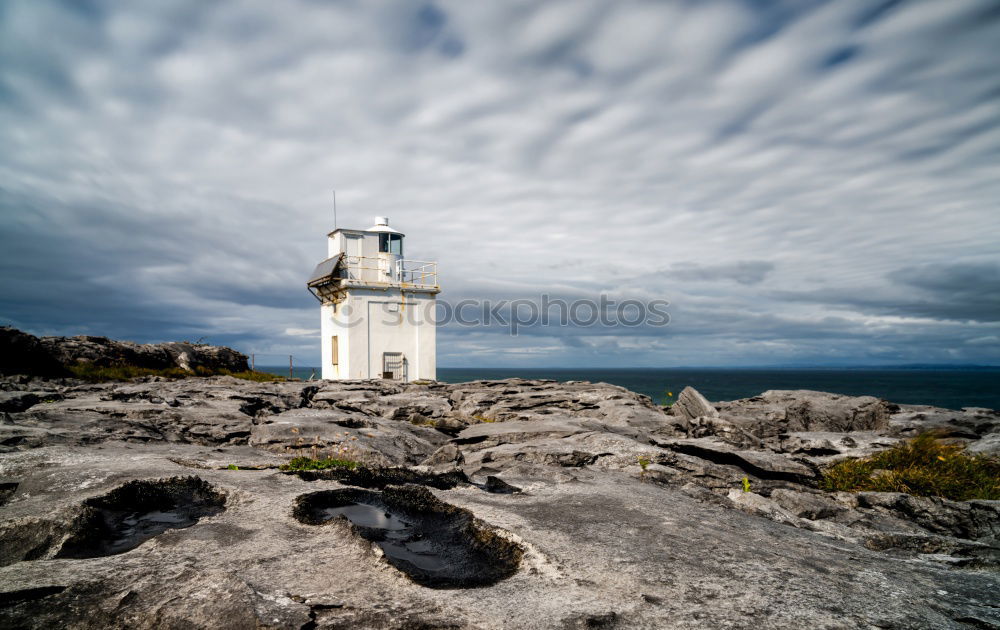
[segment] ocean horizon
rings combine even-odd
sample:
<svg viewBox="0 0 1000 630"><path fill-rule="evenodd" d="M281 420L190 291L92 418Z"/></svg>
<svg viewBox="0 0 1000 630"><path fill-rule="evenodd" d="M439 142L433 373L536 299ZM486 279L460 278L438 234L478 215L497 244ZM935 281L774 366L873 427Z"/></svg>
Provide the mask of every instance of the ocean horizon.
<svg viewBox="0 0 1000 630"><path fill-rule="evenodd" d="M855 396L871 395L899 404L929 405L953 409L973 406L1000 410L1000 366L942 366L931 368L916 366L901 366L889 368L856 367L852 368L789 367L783 368L570 368L548 367L522 368L470 368L438 367L437 376L440 382L457 383L478 380L500 380L509 378L550 379L562 382L569 381L608 382L648 396L658 403L673 401L685 386L692 386L712 401L732 400L754 396L770 389L807 389ZM318 367L295 367L294 377L306 379L319 373ZM281 375L288 375L288 366L257 366L258 370Z"/></svg>

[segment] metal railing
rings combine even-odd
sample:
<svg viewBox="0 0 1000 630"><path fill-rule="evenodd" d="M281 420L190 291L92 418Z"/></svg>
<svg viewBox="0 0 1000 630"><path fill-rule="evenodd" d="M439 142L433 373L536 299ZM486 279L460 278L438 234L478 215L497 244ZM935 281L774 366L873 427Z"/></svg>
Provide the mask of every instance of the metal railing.
<svg viewBox="0 0 1000 630"><path fill-rule="evenodd" d="M395 274L398 282L418 286L438 286L437 262L400 259L396 263L396 267Z"/></svg>
<svg viewBox="0 0 1000 630"><path fill-rule="evenodd" d="M341 262L341 266L344 271L343 278L347 280L374 282L387 282L385 270L380 264L381 260L377 258L345 255Z"/></svg>
<svg viewBox="0 0 1000 630"><path fill-rule="evenodd" d="M392 265L387 264L388 260L382 258L345 255L341 263L341 267L344 271L342 278L347 281L398 284L420 287L438 287L437 262L400 259Z"/></svg>

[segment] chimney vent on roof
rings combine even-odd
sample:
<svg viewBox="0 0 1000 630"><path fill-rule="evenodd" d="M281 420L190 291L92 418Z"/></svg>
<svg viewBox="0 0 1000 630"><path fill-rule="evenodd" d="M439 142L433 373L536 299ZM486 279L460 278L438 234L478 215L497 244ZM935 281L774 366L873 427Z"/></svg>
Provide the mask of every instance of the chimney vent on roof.
<svg viewBox="0 0 1000 630"><path fill-rule="evenodd" d="M388 218L383 216L376 216L374 219L376 226L388 226Z"/></svg>

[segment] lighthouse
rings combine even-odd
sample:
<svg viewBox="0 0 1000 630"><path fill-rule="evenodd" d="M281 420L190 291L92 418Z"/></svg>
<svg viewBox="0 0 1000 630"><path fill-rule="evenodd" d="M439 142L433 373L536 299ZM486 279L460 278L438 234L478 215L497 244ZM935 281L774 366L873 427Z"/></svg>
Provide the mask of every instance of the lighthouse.
<svg viewBox="0 0 1000 630"><path fill-rule="evenodd" d="M440 292L436 262L412 260L404 258L404 234L390 227L387 217L375 217L374 225L366 230L336 229L328 235L328 257L317 265L307 283L307 288L321 304L322 379L363 379L376 378L406 381L436 378L436 345L434 311L436 295Z"/></svg>

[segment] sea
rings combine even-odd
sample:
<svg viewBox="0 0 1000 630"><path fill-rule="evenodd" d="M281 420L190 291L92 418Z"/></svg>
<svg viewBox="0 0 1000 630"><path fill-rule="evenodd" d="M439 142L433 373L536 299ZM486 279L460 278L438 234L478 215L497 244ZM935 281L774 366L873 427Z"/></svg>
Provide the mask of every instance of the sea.
<svg viewBox="0 0 1000 630"><path fill-rule="evenodd" d="M754 396L770 389L807 389L851 395L871 395L896 403L926 405L955 409L970 407L1000 408L1000 367L954 369L896 368L892 369L762 368L731 369L717 368L634 368L612 369L588 368L448 368L438 367L437 380L449 383L514 378L601 382L611 383L648 396L660 404L674 400L685 386L692 386L712 401L732 400ZM294 376L301 379L318 378L319 368L295 367ZM257 366L260 370L288 376L288 368Z"/></svg>

